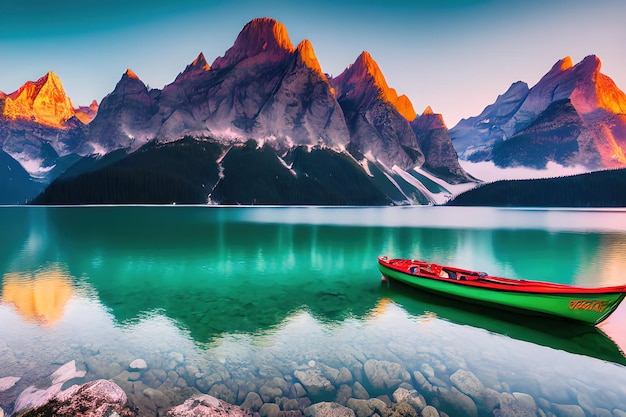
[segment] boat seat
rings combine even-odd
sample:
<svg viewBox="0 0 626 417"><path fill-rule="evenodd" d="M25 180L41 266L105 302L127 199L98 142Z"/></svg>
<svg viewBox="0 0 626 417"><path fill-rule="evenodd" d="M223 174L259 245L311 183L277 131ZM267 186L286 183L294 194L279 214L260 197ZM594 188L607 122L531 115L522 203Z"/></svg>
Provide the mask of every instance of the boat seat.
<svg viewBox="0 0 626 417"><path fill-rule="evenodd" d="M457 279L457 277L456 272L444 269L443 272L444 270L447 274L447 278L452 279Z"/></svg>

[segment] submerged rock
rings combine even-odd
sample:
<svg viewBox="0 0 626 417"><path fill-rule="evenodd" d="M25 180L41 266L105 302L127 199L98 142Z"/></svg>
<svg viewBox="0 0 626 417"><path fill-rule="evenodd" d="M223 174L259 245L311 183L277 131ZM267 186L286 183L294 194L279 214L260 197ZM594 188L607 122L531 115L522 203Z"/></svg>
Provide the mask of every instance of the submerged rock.
<svg viewBox="0 0 626 417"><path fill-rule="evenodd" d="M329 380L321 374L321 371L314 369L310 369L305 371L295 371L294 375L304 387L310 396L315 397L326 395L335 391L335 388Z"/></svg>
<svg viewBox="0 0 626 417"><path fill-rule="evenodd" d="M396 388L404 382L410 382L411 376L400 364L384 360L382 361L371 359L364 364L364 368L367 379L374 389L381 390L387 390Z"/></svg>
<svg viewBox="0 0 626 417"><path fill-rule="evenodd" d="M349 408L333 402L319 402L321 403L314 404L308 407L304 410L304 415L307 417L356 417L355 412Z"/></svg>
<svg viewBox="0 0 626 417"><path fill-rule="evenodd" d="M146 369L148 366L145 360L140 358L134 360L129 364L129 368L127 368L131 371L138 371Z"/></svg>
<svg viewBox="0 0 626 417"><path fill-rule="evenodd" d="M426 406L422 411L421 413L422 417L439 417L440 415L436 408L435 408L432 406Z"/></svg>
<svg viewBox="0 0 626 417"><path fill-rule="evenodd" d="M86 371L78 371L76 367L76 363L74 359L59 368L51 375L52 383L53 385L66 382L72 379L77 378L81 378L86 375Z"/></svg>
<svg viewBox="0 0 626 417"><path fill-rule="evenodd" d="M19 377L3 377L5 378L0 378L0 392L4 392L7 391L13 387L21 378Z"/></svg>
<svg viewBox="0 0 626 417"><path fill-rule="evenodd" d="M533 417L537 416L537 407L532 397L523 395L519 396L514 394L512 395L508 393L503 393L500 398L500 408L495 409L493 413L495 417Z"/></svg>
<svg viewBox="0 0 626 417"><path fill-rule="evenodd" d="M166 416L173 417L196 417L200 416L207 417L244 417L251 416L255 413L249 410L243 410L238 407L225 402L207 394L203 394L191 398L187 400L181 405L174 407L167 411Z"/></svg>

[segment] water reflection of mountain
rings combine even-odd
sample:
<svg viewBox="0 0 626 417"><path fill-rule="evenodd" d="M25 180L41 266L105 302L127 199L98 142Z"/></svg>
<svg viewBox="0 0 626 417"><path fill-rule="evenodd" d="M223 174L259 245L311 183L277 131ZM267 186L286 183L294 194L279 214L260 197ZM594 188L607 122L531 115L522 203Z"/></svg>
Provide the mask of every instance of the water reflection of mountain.
<svg viewBox="0 0 626 417"><path fill-rule="evenodd" d="M543 317L539 317L498 310L450 299L432 294L425 294L403 284L393 281L389 287L383 285L381 293L398 304L410 314L417 316L426 315L433 315L445 320L455 323L480 328L516 339L572 353L584 355L626 365L626 358L618 346L601 330L593 326Z"/></svg>
<svg viewBox="0 0 626 417"><path fill-rule="evenodd" d="M29 208L44 218L32 223L30 236L46 236L46 241L33 253L38 259L65 263L72 275L83 278L95 289L98 297L120 323L136 320L154 311L167 315L189 331L195 342L204 343L223 333L254 333L280 323L294 311L304 308L322 321L336 321L351 317L364 317L381 297L376 256L384 252L393 256L432 259L504 275L508 272L529 278L546 272L532 269L558 270L566 282L574 277L581 266L578 261L601 251L604 241L591 234L557 233L539 230L477 229L311 225L241 221L240 212L254 209L187 207L85 207L79 208ZM484 318L472 324L480 327Z"/></svg>
<svg viewBox="0 0 626 417"><path fill-rule="evenodd" d="M341 320L349 316L362 317L377 301L378 277L373 259L378 252L374 243L389 240L384 229L348 228L337 234L336 228L225 222L200 221L178 216L160 220L143 216L122 219L118 222L105 222L106 216L82 216L79 211L70 215L70 210L53 213L49 223L55 231L54 238L62 248L73 274L87 277L89 283L96 291L101 302L107 306L120 323L132 320L156 310L175 320L188 330L197 342L206 342L218 334L237 332L253 333L280 323L293 311L302 308L324 321Z"/></svg>
<svg viewBox="0 0 626 417"><path fill-rule="evenodd" d="M18 313L27 320L46 326L53 325L63 317L65 307L72 295L71 277L58 265L51 265L46 268L33 272L17 272L5 273L2 279L2 291L1 298L2 302L13 305Z"/></svg>

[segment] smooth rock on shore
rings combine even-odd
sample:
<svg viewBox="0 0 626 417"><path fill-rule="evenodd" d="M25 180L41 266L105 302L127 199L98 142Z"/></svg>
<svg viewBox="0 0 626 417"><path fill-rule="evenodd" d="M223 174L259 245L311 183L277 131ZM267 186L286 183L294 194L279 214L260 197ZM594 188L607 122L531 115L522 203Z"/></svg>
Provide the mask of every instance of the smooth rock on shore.
<svg viewBox="0 0 626 417"><path fill-rule="evenodd" d="M120 387L111 381L105 380L94 380L79 386L75 385L62 392L59 392L42 405L33 408L34 415L53 415L83 417L102 417L116 415L122 417L132 417L136 416L135 412L126 405L127 401L126 395Z"/></svg>

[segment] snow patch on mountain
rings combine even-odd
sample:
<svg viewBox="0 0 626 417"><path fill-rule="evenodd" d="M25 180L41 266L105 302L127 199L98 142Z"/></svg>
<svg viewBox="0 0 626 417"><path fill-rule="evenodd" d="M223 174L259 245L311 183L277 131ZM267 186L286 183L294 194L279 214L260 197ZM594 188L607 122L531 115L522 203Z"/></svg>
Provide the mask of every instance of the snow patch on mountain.
<svg viewBox="0 0 626 417"><path fill-rule="evenodd" d="M475 177L487 182L510 179L531 179L550 178L574 175L590 172L586 167L578 165L565 167L554 162L548 162L546 169L541 170L523 167L499 168L492 161L472 162L464 160L459 160L461 166L469 173Z"/></svg>
<svg viewBox="0 0 626 417"><path fill-rule="evenodd" d="M48 166L44 166L44 159L40 158L31 158L26 154L11 154L11 155L28 173L33 179L40 180L46 178L47 174L53 169L54 169L55 165Z"/></svg>
<svg viewBox="0 0 626 417"><path fill-rule="evenodd" d="M436 194L432 193L418 180L407 172L396 166L395 165L392 169L393 172L401 177L401 178L414 187L419 191L429 200L429 204L439 204L438 200L444 202L448 200L448 198L444 199L438 199L434 197L442 193Z"/></svg>
<svg viewBox="0 0 626 417"><path fill-rule="evenodd" d="M293 170L292 165L293 167L293 163L291 164L287 164L284 159L283 159L279 156L277 156L277 158L283 167L285 167L293 176L297 178L297 174L295 170Z"/></svg>

